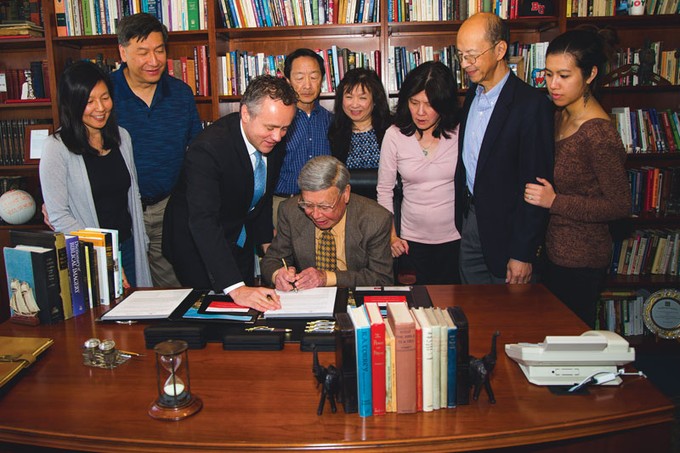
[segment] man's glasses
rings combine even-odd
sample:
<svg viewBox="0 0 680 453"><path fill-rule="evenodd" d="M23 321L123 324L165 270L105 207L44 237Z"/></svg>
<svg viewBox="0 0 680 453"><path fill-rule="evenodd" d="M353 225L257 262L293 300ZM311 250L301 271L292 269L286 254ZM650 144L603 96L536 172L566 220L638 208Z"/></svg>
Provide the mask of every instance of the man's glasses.
<svg viewBox="0 0 680 453"><path fill-rule="evenodd" d="M343 192L341 191L338 196L336 200L332 205L324 204L320 204L310 203L303 200L299 198L298 204L299 208L300 208L307 212L311 212L315 209L319 210L320 212L327 213L332 211L337 205L340 199Z"/></svg>
<svg viewBox="0 0 680 453"><path fill-rule="evenodd" d="M465 60L467 63L471 64L475 64L478 58L479 58L487 52L495 47L498 43L499 42L496 42L489 48L477 55L466 55L460 52L456 52L457 57L459 61Z"/></svg>

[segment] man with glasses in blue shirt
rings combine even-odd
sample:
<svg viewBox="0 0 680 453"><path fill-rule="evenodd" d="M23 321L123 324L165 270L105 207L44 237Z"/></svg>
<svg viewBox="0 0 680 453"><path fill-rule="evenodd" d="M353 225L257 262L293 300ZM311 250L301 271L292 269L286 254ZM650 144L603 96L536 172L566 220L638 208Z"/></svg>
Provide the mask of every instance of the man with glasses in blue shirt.
<svg viewBox="0 0 680 453"><path fill-rule="evenodd" d="M279 290L308 289L323 286L336 286L345 287L389 285L393 283L390 238L392 219L391 213L372 200L350 193L349 172L343 164L332 156L320 156L310 160L302 169L297 180L302 193L282 203L279 210L279 222L277 233L261 264L263 280Z"/></svg>
<svg viewBox="0 0 680 453"><path fill-rule="evenodd" d="M284 65L284 75L298 95L297 109L295 118L289 129L286 139L286 153L281 171L274 195L273 215L275 228L277 223L278 205L286 199L296 196L299 192L297 178L301 169L307 161L316 156L331 154L327 135L332 119L332 114L320 105L318 100L325 72L323 58L310 49L301 48L292 52L286 57Z"/></svg>

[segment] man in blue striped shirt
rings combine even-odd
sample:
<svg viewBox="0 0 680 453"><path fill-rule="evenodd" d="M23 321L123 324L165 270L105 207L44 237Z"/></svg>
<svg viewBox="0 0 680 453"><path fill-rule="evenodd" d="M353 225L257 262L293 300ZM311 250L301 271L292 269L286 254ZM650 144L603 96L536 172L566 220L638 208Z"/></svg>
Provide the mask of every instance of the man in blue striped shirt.
<svg viewBox="0 0 680 453"><path fill-rule="evenodd" d="M330 155L330 145L327 137L327 133L332 120L332 114L320 105L318 100L325 71L323 58L310 49L301 48L294 51L287 56L284 65L284 75L298 95L297 111L294 121L290 126L286 138L286 154L274 194L273 217L275 228L277 224L278 205L286 199L296 195L300 192L297 182L298 176L302 168L311 158L321 155Z"/></svg>
<svg viewBox="0 0 680 453"><path fill-rule="evenodd" d="M167 61L166 45L168 36L166 27L150 14L140 13L121 19L118 26L119 51L124 65L110 75L114 85L114 108L120 124L131 134L134 156L143 208L146 232L149 237L149 261L154 287L173 287L180 286L172 267L162 255L161 247L163 218L169 195L177 182L188 144L201 132L202 127L191 88L180 80L168 75L165 69Z"/></svg>

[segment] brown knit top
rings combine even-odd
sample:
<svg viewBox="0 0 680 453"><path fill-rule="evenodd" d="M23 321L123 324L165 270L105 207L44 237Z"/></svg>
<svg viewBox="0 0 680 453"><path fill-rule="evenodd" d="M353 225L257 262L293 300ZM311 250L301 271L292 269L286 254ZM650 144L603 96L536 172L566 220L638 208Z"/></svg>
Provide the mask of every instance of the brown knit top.
<svg viewBox="0 0 680 453"><path fill-rule="evenodd" d="M612 241L608 227L609 221L625 217L630 213L631 205L630 189L624 164L627 156L616 128L607 120L596 118L584 122L575 134L556 142L555 151L554 182L556 197L550 210L551 214L546 237L546 248L549 259L555 264L566 267L580 267L603 268L610 264Z"/></svg>

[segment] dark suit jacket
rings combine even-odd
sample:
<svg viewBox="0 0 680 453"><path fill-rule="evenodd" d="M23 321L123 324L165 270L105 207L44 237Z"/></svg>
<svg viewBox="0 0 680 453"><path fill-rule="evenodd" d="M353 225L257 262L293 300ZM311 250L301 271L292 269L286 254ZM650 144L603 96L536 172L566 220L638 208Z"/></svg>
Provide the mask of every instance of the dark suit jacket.
<svg viewBox="0 0 680 453"><path fill-rule="evenodd" d="M478 160L474 189L474 201L483 253L488 268L496 277L505 277L507 261L511 258L524 262L534 262L543 239L548 217L548 210L530 205L523 200L524 185L530 182L535 183L537 175L552 181L554 157L554 142L553 105L544 93L527 85L511 73L500 94L484 136ZM463 161L463 148L467 114L476 93L476 85L469 87L465 103L463 120L460 125L459 146L459 156L456 174L456 225L461 232L465 205L466 170Z"/></svg>
<svg viewBox="0 0 680 453"><path fill-rule="evenodd" d="M163 251L172 264L182 285L204 289L209 288L220 292L227 287L243 280L248 284L252 284L253 244L270 243L273 235L272 210L272 196L285 151L285 144L279 144L267 156L267 191L253 210L249 212L254 189L253 168L240 129L239 113L233 113L220 119L205 130L193 141L187 152L181 176L168 204L164 218ZM246 225L247 239L243 249L235 246L244 223Z"/></svg>
<svg viewBox="0 0 680 453"><path fill-rule="evenodd" d="M389 285L393 283L393 263L390 246L390 234L392 223L392 214L374 201L352 193L346 210L345 251L348 271L336 271L337 286L344 287ZM271 277L276 270L282 267L282 257L289 266L295 266L298 272L316 265L315 240L315 225L297 205L297 198L292 198L282 203L279 208L278 217L277 234L261 263L262 275L267 284L271 284Z"/></svg>

